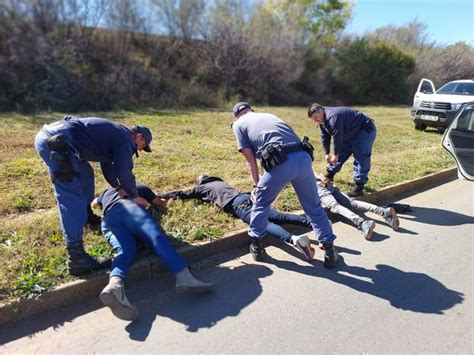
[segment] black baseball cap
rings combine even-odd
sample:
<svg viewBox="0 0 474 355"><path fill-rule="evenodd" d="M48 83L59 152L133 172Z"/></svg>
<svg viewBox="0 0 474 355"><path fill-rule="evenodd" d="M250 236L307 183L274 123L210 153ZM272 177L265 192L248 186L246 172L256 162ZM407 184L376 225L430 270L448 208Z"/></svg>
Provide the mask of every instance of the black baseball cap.
<svg viewBox="0 0 474 355"><path fill-rule="evenodd" d="M142 149L146 152L151 152L150 144L152 140L152 134L149 128L145 126L134 126L132 129L134 132L142 134L146 142L146 146Z"/></svg>
<svg viewBox="0 0 474 355"><path fill-rule="evenodd" d="M248 109L252 110L251 106L249 103L245 102L239 102L233 106L233 112L234 118L238 116L240 113L246 109Z"/></svg>

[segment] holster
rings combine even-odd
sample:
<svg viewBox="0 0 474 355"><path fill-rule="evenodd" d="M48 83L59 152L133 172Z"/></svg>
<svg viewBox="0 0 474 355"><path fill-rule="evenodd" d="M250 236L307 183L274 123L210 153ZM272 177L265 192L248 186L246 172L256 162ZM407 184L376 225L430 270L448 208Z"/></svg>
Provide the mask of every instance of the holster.
<svg viewBox="0 0 474 355"><path fill-rule="evenodd" d="M80 175L73 171L71 156L68 146L68 142L63 134L56 134L47 139L46 143L50 150L50 159L56 161L58 165L58 169L50 174L53 182L57 179L63 182L70 182L74 177Z"/></svg>
<svg viewBox="0 0 474 355"><path fill-rule="evenodd" d="M305 135L302 141L302 145L305 152L306 151L310 156L312 161L314 161L314 148L310 142L309 143L309 138L306 136Z"/></svg>
<svg viewBox="0 0 474 355"><path fill-rule="evenodd" d="M268 172L272 170L275 167L282 164L287 158L286 154L283 148L279 143L274 145L269 145L262 151L261 156L261 164L264 170Z"/></svg>

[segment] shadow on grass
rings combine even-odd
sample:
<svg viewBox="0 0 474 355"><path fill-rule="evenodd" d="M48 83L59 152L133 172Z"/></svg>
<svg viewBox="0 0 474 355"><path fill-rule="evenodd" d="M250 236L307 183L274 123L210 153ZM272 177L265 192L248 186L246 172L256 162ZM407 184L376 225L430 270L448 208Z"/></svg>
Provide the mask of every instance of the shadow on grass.
<svg viewBox="0 0 474 355"><path fill-rule="evenodd" d="M342 257L334 270L327 270L322 267L321 262L317 260L317 266L303 266L292 262L279 260L269 257L264 261L283 269L300 273L311 276L328 279L336 283L344 285L359 292L368 294L388 301L392 307L402 310L430 314L443 314L447 310L464 301L464 294L455 290L451 290L438 281L423 273L406 272L391 266L382 264L376 265L376 269L366 269L361 267L346 265ZM360 277L370 279L370 281L361 280Z"/></svg>

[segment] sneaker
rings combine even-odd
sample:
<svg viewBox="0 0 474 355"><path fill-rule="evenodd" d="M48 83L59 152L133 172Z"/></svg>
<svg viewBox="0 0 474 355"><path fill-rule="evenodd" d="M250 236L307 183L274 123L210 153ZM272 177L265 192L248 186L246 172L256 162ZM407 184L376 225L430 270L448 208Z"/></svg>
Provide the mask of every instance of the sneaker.
<svg viewBox="0 0 474 355"><path fill-rule="evenodd" d="M109 283L102 291L100 295L100 299L104 305L110 308L112 312L117 318L128 321L132 321L137 319L138 313L134 307L130 303L126 296L123 284L123 280L117 277L112 277L109 282Z"/></svg>
<svg viewBox="0 0 474 355"><path fill-rule="evenodd" d="M348 194L348 196L353 197L358 197L363 195L364 193L364 186L365 184L356 183L353 187L351 191Z"/></svg>
<svg viewBox="0 0 474 355"><path fill-rule="evenodd" d="M332 245L330 247L325 245L324 249L325 253L324 258L324 267L330 269L334 268L339 258L336 248Z"/></svg>
<svg viewBox="0 0 474 355"><path fill-rule="evenodd" d="M364 220L360 225L360 227L359 228L363 235L366 240L370 240L372 236L373 231L376 225L374 221L372 220Z"/></svg>
<svg viewBox="0 0 474 355"><path fill-rule="evenodd" d="M314 248L311 247L309 237L306 235L300 235L296 236L292 236L291 240L294 246L301 252L305 255L307 261L312 261L314 257L315 252Z"/></svg>
<svg viewBox="0 0 474 355"><path fill-rule="evenodd" d="M394 231L397 231L399 227L399 220L396 212L394 208L392 207L390 207L386 209L384 218L385 220L390 226Z"/></svg>
<svg viewBox="0 0 474 355"><path fill-rule="evenodd" d="M249 251L255 261L261 261L264 259L265 253L265 249L261 246L261 242L260 240L256 238L252 238L252 241L249 247Z"/></svg>
<svg viewBox="0 0 474 355"><path fill-rule="evenodd" d="M190 272L187 267L175 275L176 279L176 283L175 290L178 293L185 293L190 292L201 293L209 291L213 287L213 283L208 283L202 282L194 277Z"/></svg>

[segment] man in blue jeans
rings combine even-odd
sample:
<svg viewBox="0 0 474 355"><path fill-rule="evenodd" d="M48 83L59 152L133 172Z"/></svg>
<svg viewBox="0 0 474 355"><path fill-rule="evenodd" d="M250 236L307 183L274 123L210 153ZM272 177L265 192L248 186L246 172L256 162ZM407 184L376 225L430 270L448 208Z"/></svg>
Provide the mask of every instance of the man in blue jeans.
<svg viewBox="0 0 474 355"><path fill-rule="evenodd" d="M340 171L343 165L352 154L354 157L353 170L354 186L349 195L353 197L363 195L363 189L368 180L368 175L371 165L371 161L372 147L376 137L376 127L373 120L357 110L345 107L324 107L314 102L308 109L308 116L319 125L321 132L321 140L326 156L326 161L328 164L326 177L332 181L335 174ZM334 154L330 155L330 148L331 140L333 140L333 146Z"/></svg>
<svg viewBox="0 0 474 355"><path fill-rule="evenodd" d="M121 319L130 321L136 319L138 315L137 311L130 303L125 294L124 281L131 265L135 259L138 239L146 243L164 263L174 275L176 279L176 292L183 292L191 291L198 292L203 292L208 290L212 287L212 283L204 283L193 277L189 270L188 265L177 253L168 240L163 230L154 218L141 206L129 199L123 199L115 189L107 189L92 202L101 206L103 210L102 231L105 237L116 253L112 266L109 278L109 283L100 294L101 301L110 308L115 316ZM137 185L138 195L150 204L161 205L160 199L145 185Z"/></svg>
<svg viewBox="0 0 474 355"><path fill-rule="evenodd" d="M316 181L312 168L312 152L301 141L289 125L274 115L263 113L255 113L247 102L238 102L233 109L234 120L232 127L237 143L237 149L245 156L254 187L252 194L253 204L251 209L250 226L248 233L251 238L250 252L256 261L263 260L265 252L260 240L267 234L268 217L271 205L279 193L287 184L291 183L320 244L325 251L324 266L328 268L334 268L338 258L333 243L336 237L333 233L331 224L320 203L317 193ZM260 159L264 170L260 177L256 159Z"/></svg>
<svg viewBox="0 0 474 355"><path fill-rule="evenodd" d="M197 187L183 191L179 190L158 194L159 197L166 199L197 199L204 202L216 205L225 212L233 216L238 218L247 224L251 223L250 222L251 209L253 204L250 197L250 193L241 193L229 185L218 177L204 175L200 175L197 179ZM310 245L309 239L307 235L294 235L279 225L290 224L306 227L311 227L309 219L305 217L287 213L281 213L271 208L268 217L269 222L267 226L267 232L292 245L304 254L305 258L309 261L313 259L315 251Z"/></svg>
<svg viewBox="0 0 474 355"><path fill-rule="evenodd" d="M59 211L61 229L66 243L69 256L68 261L69 274L74 275L79 275L90 270L96 270L110 267L110 258L93 258L84 251L83 244L83 228L86 223L90 204L94 197L94 173L89 161L100 162L102 172L108 183L117 190L121 197L129 197L139 203L147 203L138 196L133 173L133 155L138 155L138 151L151 152L150 145L152 135L149 129L143 126L135 126L130 129L120 124L101 118L92 117L84 118L65 116L63 120L47 124L37 133L35 140L35 148L47 166L53 185Z"/></svg>
<svg viewBox="0 0 474 355"><path fill-rule="evenodd" d="M393 207L383 207L363 201L357 200L348 196L333 185L331 181L324 176L315 173L317 181L318 193L323 207L331 211L333 214L341 216L348 220L360 230L366 240L370 240L376 223L370 219L366 219L352 211L355 210L362 212L371 212L383 217L384 219L395 232L399 227L399 222L397 214Z"/></svg>

